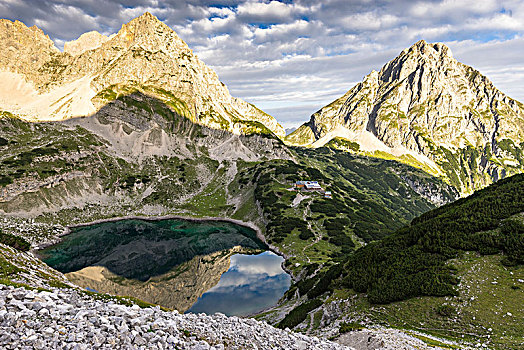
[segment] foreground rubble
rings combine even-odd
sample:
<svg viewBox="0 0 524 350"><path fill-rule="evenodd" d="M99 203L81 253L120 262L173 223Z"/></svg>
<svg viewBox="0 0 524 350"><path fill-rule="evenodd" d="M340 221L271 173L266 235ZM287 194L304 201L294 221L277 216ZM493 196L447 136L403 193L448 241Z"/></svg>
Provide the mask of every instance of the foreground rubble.
<svg viewBox="0 0 524 350"><path fill-rule="evenodd" d="M20 349L29 347L39 349L85 349L89 348L112 349L293 349L352 349L324 340L275 328L263 322L218 314L211 316L200 314L180 314L176 311L164 312L158 307L144 308L122 305L114 301L97 300L81 291L64 289L54 289L50 291L29 290L0 284L0 347L7 349Z"/></svg>

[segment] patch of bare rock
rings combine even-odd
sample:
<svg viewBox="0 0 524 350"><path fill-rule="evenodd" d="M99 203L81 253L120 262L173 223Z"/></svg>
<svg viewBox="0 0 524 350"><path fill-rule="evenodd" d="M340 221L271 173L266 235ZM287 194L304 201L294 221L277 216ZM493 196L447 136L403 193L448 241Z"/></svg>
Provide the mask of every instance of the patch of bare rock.
<svg viewBox="0 0 524 350"><path fill-rule="evenodd" d="M23 349L27 348L44 349L190 349L198 350L243 349L352 349L326 340L274 328L264 322L217 314L210 316L199 314L180 314L176 311L166 312L157 307L150 308L130 307L110 301L97 300L77 290L57 289L50 291L35 291L0 285L0 347L6 349Z"/></svg>

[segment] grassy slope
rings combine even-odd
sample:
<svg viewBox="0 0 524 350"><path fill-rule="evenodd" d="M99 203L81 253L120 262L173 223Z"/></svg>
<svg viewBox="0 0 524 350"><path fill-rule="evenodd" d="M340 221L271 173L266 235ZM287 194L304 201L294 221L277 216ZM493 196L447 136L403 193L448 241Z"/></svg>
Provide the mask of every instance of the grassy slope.
<svg viewBox="0 0 524 350"><path fill-rule="evenodd" d="M342 308L339 316L341 320L351 320L364 325L379 324L390 327L418 331L445 339L463 341L475 344L488 344L489 348L504 349L519 349L524 340L523 336L524 328L522 322L524 315L524 309L519 301L524 299L524 283L518 281L524 279L524 270L523 266L507 267L501 264L502 255L483 256L474 252L465 252L462 256L452 262L457 269L456 275L461 279L457 295L444 297L423 296L382 305L370 304L365 295L356 293L352 290L337 289L327 302L337 302ZM450 306L450 315L443 314L441 310Z"/></svg>
<svg viewBox="0 0 524 350"><path fill-rule="evenodd" d="M450 149L441 146L437 148L427 137L423 140L431 150L436 163L440 168L441 175L437 173L437 169L431 168L413 157L406 155L399 157L381 151L369 152L362 151L359 144L342 138L333 138L326 146L362 155L384 159L391 159L423 170L430 174L442 176L445 181L464 194L470 194L474 191L484 187L499 179L523 172L524 168L524 156L523 149L524 143L519 144L508 139L498 140L497 145L498 153L493 155L490 144L479 146L468 145L462 148ZM491 167L489 172L486 167Z"/></svg>
<svg viewBox="0 0 524 350"><path fill-rule="evenodd" d="M362 248L348 257L340 279L332 283L334 292L322 296L326 304L337 301L342 307L339 316L341 320L355 320L365 323L378 323L399 328L419 330L446 338L457 339L483 344L499 349L519 349L524 340L524 305L524 269L523 265L524 243L524 185L524 175L518 175L501 181L469 197L431 211L414 220L412 224L376 243ZM411 288L410 278L417 278L418 285L433 286L428 289ZM385 302L398 299L402 300L383 304L371 304L369 300ZM414 247L418 247L411 259L410 253Z"/></svg>

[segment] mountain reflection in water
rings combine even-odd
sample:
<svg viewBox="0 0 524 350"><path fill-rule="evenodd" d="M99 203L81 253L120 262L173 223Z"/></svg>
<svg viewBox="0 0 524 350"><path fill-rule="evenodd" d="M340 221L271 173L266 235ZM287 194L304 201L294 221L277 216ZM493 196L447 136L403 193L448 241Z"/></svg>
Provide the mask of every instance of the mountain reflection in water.
<svg viewBox="0 0 524 350"><path fill-rule="evenodd" d="M251 228L224 221L196 221L177 219L170 219L154 221L134 219L128 219L74 228L56 244L41 250L37 253L47 264L64 273L69 280L82 287L99 292L133 297L183 312L189 309L206 291L215 290L222 296L217 304L221 306L217 311L229 314L244 314L274 305L290 285L290 279L279 266L283 259L273 254L247 255L265 251L268 247L256 237L256 232ZM228 288L237 294L232 297L226 296ZM231 299L236 301L231 304L232 310L225 308ZM212 288L222 281L218 289ZM201 312L208 312L205 307Z"/></svg>
<svg viewBox="0 0 524 350"><path fill-rule="evenodd" d="M218 312L228 315L246 315L254 313L276 304L290 286L290 276L282 270L281 265L283 258L271 252L266 252L256 255L236 254L232 256L229 270L223 274L218 284L202 295L187 312L212 314Z"/></svg>

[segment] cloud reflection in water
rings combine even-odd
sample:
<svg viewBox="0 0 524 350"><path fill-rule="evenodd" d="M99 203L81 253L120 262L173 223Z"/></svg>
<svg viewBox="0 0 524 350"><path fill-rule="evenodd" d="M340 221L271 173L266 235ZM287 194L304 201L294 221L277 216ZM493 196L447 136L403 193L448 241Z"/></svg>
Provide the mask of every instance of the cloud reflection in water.
<svg viewBox="0 0 524 350"><path fill-rule="evenodd" d="M203 294L187 312L212 314L218 312L228 315L246 315L274 305L290 286L290 276L282 270L281 265L283 258L271 252L265 252L257 255L251 255L237 254L231 257L231 262L229 270L223 274L218 284Z"/></svg>

